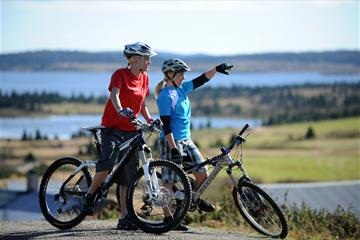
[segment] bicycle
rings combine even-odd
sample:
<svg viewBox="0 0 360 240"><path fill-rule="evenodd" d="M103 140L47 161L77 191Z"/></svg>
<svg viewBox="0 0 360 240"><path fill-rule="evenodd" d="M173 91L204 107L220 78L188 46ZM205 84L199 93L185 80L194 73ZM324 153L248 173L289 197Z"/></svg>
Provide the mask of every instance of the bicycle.
<svg viewBox="0 0 360 240"><path fill-rule="evenodd" d="M176 227L184 218L190 205L191 199L191 186L188 178L183 170L175 164L169 161L157 161L152 158L151 149L146 145L146 141L144 135L144 131L159 132L159 128L161 124L161 120L156 120L151 124L146 124L137 119L133 116L129 116L131 121L137 128L138 134L122 144L117 144L114 149L113 155L117 160L113 168L99 188L94 194L94 206L99 206L107 197L110 188L116 181L121 171L131 158L132 155L138 153L141 166L133 178L144 176L146 188L144 192L146 196L146 207L154 209L157 215L154 217L148 212L149 219L157 219L155 223L144 219L142 223L137 225L141 230L151 233L161 233L166 232ZM52 225L60 229L69 229L79 224L86 218L86 214L81 211L82 207L85 203L84 197L92 181L90 170L95 168L96 161L90 160L83 161L75 157L68 156L58 159L49 166L42 178L39 190L39 201L42 212L46 220ZM176 184L177 193L166 187L166 183L157 177L164 168L167 168L175 174L178 180ZM100 126L90 127L85 129L93 134L98 155L100 158L101 150L101 139L100 132L104 127ZM119 153L123 150L125 153L122 158L118 159ZM164 217L170 217L173 221L164 221ZM159 212L163 215L161 219L159 217Z"/></svg>
<svg viewBox="0 0 360 240"><path fill-rule="evenodd" d="M241 214L250 225L257 231L262 234L272 237L285 238L288 233L288 226L284 215L282 211L272 198L263 190L252 182L243 165L242 152L242 144L245 143L245 139L242 135L250 125L246 124L230 145L230 146L221 148L221 154L206 160L202 163L184 170L189 174L198 168L207 165L211 165L215 168L211 172L208 177L195 192L192 193L192 202L189 211L195 211L197 208L197 201L203 193L216 177L223 168L227 167L226 172L234 185L232 193L235 204ZM232 172L234 167L238 168L243 175L237 180ZM136 215L131 206L131 204L128 204L128 210L132 217ZM232 158L229 154L236 145L236 152ZM131 194L131 190L130 188L127 195ZM137 185L132 184L132 188Z"/></svg>

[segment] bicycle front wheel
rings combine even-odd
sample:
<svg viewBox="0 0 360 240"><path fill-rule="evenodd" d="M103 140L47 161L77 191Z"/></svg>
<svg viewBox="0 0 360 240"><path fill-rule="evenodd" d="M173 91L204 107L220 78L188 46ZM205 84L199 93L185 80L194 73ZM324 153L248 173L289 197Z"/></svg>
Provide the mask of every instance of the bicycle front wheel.
<svg viewBox="0 0 360 240"><path fill-rule="evenodd" d="M192 192L190 183L184 171L177 165L169 161L154 161L149 164L149 168L148 172L150 176L150 181L152 190L149 192L149 185L146 180L143 169L139 169L137 173L130 182L127 194L127 204L128 214L132 221L143 231L150 233L160 234L171 230L179 225L186 215L189 208L192 196L191 192Z"/></svg>
<svg viewBox="0 0 360 240"><path fill-rule="evenodd" d="M257 186L250 182L246 181L240 181L237 188L234 187L233 192L233 196L235 203L241 214L250 225L257 231L262 234L272 237L281 238L285 238L288 233L288 228L286 220L282 211L274 201L267 193Z"/></svg>
<svg viewBox="0 0 360 240"><path fill-rule="evenodd" d="M72 157L65 157L57 160L49 166L42 179L39 190L39 202L43 215L48 222L59 229L69 229L79 224L86 216L86 214L82 213L81 209L84 202L83 198L91 183L92 179L88 169L84 168L75 174L74 171L82 163L79 159Z"/></svg>

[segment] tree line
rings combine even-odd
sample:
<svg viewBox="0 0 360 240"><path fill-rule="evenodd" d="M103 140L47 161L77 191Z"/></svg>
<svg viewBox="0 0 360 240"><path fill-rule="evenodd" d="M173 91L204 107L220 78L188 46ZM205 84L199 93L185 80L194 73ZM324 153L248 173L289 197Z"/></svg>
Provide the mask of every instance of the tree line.
<svg viewBox="0 0 360 240"><path fill-rule="evenodd" d="M102 96L96 97L92 95L88 96L81 94L76 95L74 94L70 96L65 96L58 93L52 92L33 92L17 93L15 90L9 93L0 91L0 109L7 108L15 108L21 110L32 112L39 111L41 110L41 104L49 104L69 102L78 103L100 103L102 104L106 102L108 98L107 96Z"/></svg>
<svg viewBox="0 0 360 240"><path fill-rule="evenodd" d="M330 119L360 115L360 82L353 83L311 84L292 86L260 87L246 87L242 86L224 87L204 87L189 95L192 103L192 114L195 116L227 116L245 118L245 117L258 118L262 119L264 123L270 125L284 123ZM15 92L7 93L0 91L0 110L7 108L14 108L31 112L41 111L42 104L56 103L60 104L66 102L94 103L105 104L109 96L86 96L82 94L69 96L64 96L57 93L49 93L45 92L37 93L19 93ZM152 95L149 102L155 104Z"/></svg>
<svg viewBox="0 0 360 240"><path fill-rule="evenodd" d="M248 117L257 118L261 118L266 125L319 120L355 116L360 116L360 82L355 83L314 84L293 86L267 87L250 87L234 86L230 88L220 87L204 87L195 92L190 94L191 101L193 105L192 111L193 115L208 116L216 115L221 116Z"/></svg>

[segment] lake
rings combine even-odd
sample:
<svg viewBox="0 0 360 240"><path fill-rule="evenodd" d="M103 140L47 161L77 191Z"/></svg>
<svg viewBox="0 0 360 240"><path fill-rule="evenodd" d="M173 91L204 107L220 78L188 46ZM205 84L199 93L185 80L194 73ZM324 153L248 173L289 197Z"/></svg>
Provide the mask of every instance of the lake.
<svg viewBox="0 0 360 240"><path fill-rule="evenodd" d="M112 72L14 72L0 71L0 83L2 92L8 92L15 90L20 93L23 92L56 92L68 96L80 94L87 96L91 95L100 96L108 94L108 86ZM36 130L39 129L41 133L46 135L51 138L56 135L61 139L68 139L74 133L79 131L80 127L99 125L101 121L101 115L69 115L51 116L40 118L19 117L17 118L0 118L0 138L20 138L25 130L34 136ZM352 82L360 82L360 75L324 75L317 73L302 73L231 73L230 75L216 74L214 78L205 85L214 87L219 86L230 87L235 85L239 85L251 87L262 86L299 85L306 83L316 84L321 83ZM255 119L213 118L209 119L205 117L192 117L192 123L195 129L206 125L209 121L212 128L218 128L231 127L240 129L247 122L253 127L261 126L261 119ZM162 74L158 72L150 72L150 91L154 91L153 90L158 81L162 79ZM198 72L190 72L185 74L186 80L190 80L202 74Z"/></svg>
<svg viewBox="0 0 360 240"><path fill-rule="evenodd" d="M83 94L86 96L92 95L97 96L107 95L109 90L107 90L112 72L14 72L0 71L0 83L2 92L8 92L15 90L20 93L25 92L39 92L43 91L50 92L57 92L63 95L70 96L73 94ZM310 83L314 84L321 83L350 82L360 82L360 75L325 75L317 73L307 73L302 72L300 73L231 73L230 75L216 74L214 78L205 85L214 87L221 86L230 87L236 85L246 86L250 87L263 86L298 85L306 83ZM157 83L161 80L163 75L158 72L149 72L150 82L150 91L153 91ZM185 75L185 80L190 80L202 74L198 72L190 72Z"/></svg>
<svg viewBox="0 0 360 240"><path fill-rule="evenodd" d="M36 130L39 130L41 134L53 138L57 136L61 139L69 139L73 133L77 133L82 127L86 127L100 125L102 115L98 114L90 114L86 115L53 115L45 117L34 118L30 117L22 117L12 118L0 117L0 138L21 138L25 129L27 134L31 134L34 138ZM240 129L247 123L252 127L257 127L262 125L262 121L259 119L248 119L222 118L192 117L191 122L194 128L199 128L204 127L209 123L212 128L224 128L228 127ZM159 116L153 115L155 119Z"/></svg>

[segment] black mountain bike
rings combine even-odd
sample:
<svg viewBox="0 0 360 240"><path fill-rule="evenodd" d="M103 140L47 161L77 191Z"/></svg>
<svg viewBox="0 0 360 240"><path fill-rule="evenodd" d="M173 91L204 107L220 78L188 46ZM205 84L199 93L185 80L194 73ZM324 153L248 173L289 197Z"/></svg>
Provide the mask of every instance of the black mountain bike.
<svg viewBox="0 0 360 240"><path fill-rule="evenodd" d="M152 124L145 124L131 115L131 122L135 125L138 130L138 134L122 144L115 146L113 154L115 154L117 161L115 165L103 183L94 194L94 203L95 207L100 205L107 197L109 189L117 180L121 171L131 158L132 154L139 154L139 159L142 167L135 173L133 183L138 182L139 179L143 179L145 183L145 187L140 194L144 203L143 208L144 217L134 219L140 229L146 232L155 233L161 233L166 232L176 227L184 218L189 208L192 194L190 182L183 170L175 164L169 161L155 161L152 157L151 150L146 144L146 140L143 131L158 132L161 121L157 120ZM44 216L47 221L54 226L60 229L69 229L79 224L85 219L86 214L81 211L85 201L84 197L92 181L92 177L89 170L95 168L96 161L87 160L83 161L74 157L69 156L58 159L49 166L42 179L39 191L39 200L41 209ZM101 147L101 139L100 132L103 126L89 127L85 129L91 132L95 139L95 144L100 157ZM167 168L173 173L177 180L172 186L157 176L161 175L162 170ZM121 159L118 158L120 151L125 153ZM165 217L170 217L171 221L164 221ZM128 189L134 189L130 184Z"/></svg>
<svg viewBox="0 0 360 240"><path fill-rule="evenodd" d="M288 228L286 220L282 211L272 198L263 190L252 182L244 167L242 157L242 144L245 143L245 139L242 135L250 125L246 124L231 144L230 146L221 148L221 154L207 160L200 164L189 169L183 169L189 174L198 168L207 165L212 165L214 168L209 175L209 176L198 189L196 192L193 192L192 201L189 211L195 211L197 208L197 201L203 193L223 168L227 166L226 171L234 185L232 193L235 204L243 217L255 230L262 234L276 238L285 238L288 233ZM233 171L234 167L241 171L242 176L238 179L234 176ZM233 157L230 156L230 153L235 146L237 148Z"/></svg>

